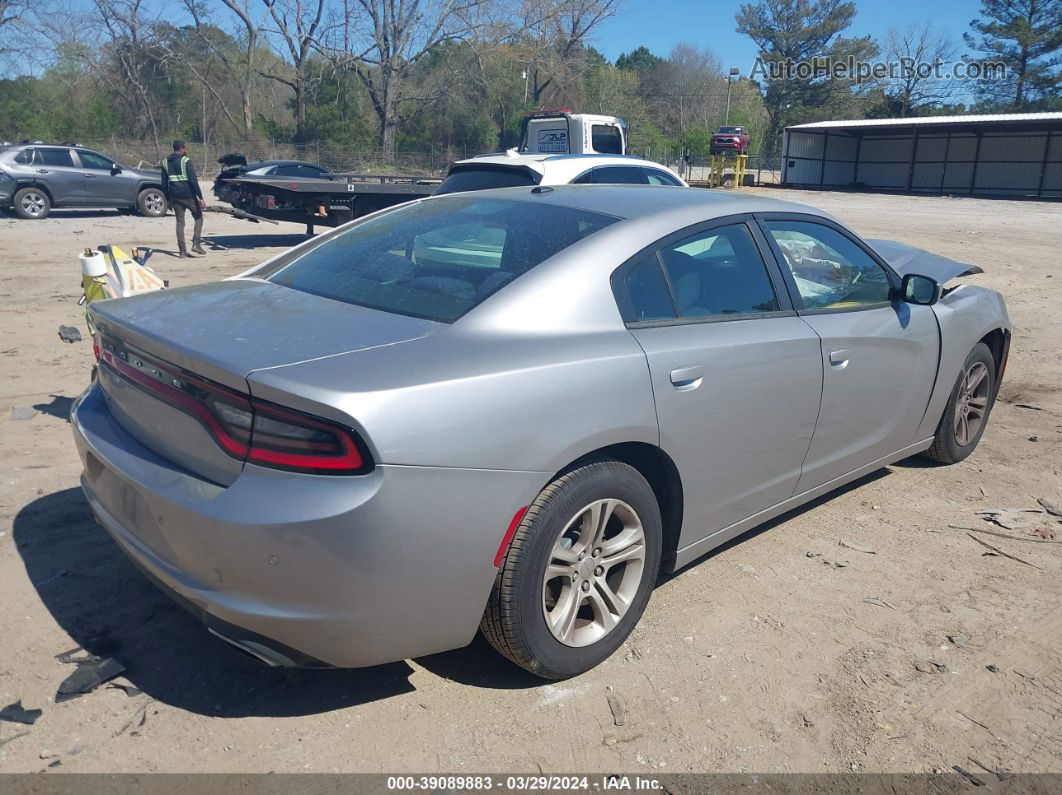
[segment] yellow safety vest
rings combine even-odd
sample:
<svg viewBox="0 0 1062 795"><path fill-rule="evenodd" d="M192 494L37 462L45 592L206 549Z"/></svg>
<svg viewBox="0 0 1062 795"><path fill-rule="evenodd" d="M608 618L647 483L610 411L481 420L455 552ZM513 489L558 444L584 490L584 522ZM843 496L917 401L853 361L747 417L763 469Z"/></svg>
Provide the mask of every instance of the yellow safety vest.
<svg viewBox="0 0 1062 795"><path fill-rule="evenodd" d="M180 162L180 174L171 174L168 167L169 161L164 159L163 163L163 167L167 174L168 180L171 182L188 182L187 169L187 164L191 158L183 156Z"/></svg>

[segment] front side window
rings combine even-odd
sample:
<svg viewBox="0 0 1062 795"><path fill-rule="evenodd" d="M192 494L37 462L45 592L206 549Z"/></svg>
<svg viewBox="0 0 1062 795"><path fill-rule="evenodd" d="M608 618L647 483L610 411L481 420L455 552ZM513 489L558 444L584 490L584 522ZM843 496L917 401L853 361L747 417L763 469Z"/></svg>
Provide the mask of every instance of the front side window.
<svg viewBox="0 0 1062 795"><path fill-rule="evenodd" d="M879 304L890 301L891 285L886 271L847 236L832 228L819 223L787 220L768 220L766 226L781 252L785 263L792 275L805 309L845 309Z"/></svg>
<svg viewBox="0 0 1062 795"><path fill-rule="evenodd" d="M751 314L778 311L780 307L764 261L747 226L740 223L715 228L695 234L661 250L660 255L667 273L679 316L691 318Z"/></svg>
<svg viewBox="0 0 1062 795"><path fill-rule="evenodd" d="M38 154L37 161L43 165L57 167L74 167L73 160L69 149L51 148L42 148L37 150Z"/></svg>
<svg viewBox="0 0 1062 795"><path fill-rule="evenodd" d="M79 150L78 153L82 166L87 169L94 170L103 170L110 171L113 165L113 162L99 154L87 151Z"/></svg>
<svg viewBox="0 0 1062 795"><path fill-rule="evenodd" d="M450 323L524 273L573 244L618 220L612 216L544 203L465 197L427 201L405 206L354 226L289 259L282 258L256 274L277 284L340 301L390 312Z"/></svg>

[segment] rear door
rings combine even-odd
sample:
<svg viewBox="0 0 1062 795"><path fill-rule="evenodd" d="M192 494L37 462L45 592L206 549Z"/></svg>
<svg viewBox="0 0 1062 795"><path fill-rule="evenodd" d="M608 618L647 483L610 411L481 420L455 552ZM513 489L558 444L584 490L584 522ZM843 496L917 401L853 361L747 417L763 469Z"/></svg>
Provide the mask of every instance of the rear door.
<svg viewBox="0 0 1062 795"><path fill-rule="evenodd" d="M628 327L647 355L657 409L662 448L672 457L684 479L684 521L679 545L687 545L784 500L793 493L813 432L819 405L822 374L819 340L814 331L796 315L777 269L763 257L766 245L749 216L735 216L670 236L616 272L612 282Z"/></svg>
<svg viewBox="0 0 1062 795"><path fill-rule="evenodd" d="M81 205L85 196L82 174L76 166L71 148L62 147L37 147L34 158L33 169L50 191L54 205Z"/></svg>
<svg viewBox="0 0 1062 795"><path fill-rule="evenodd" d="M765 235L769 239L801 318L820 336L824 392L819 417L797 492L816 487L913 444L935 382L939 352L939 332L933 309L893 300L900 279L863 244L842 227L819 217L792 214L765 214L760 216Z"/></svg>

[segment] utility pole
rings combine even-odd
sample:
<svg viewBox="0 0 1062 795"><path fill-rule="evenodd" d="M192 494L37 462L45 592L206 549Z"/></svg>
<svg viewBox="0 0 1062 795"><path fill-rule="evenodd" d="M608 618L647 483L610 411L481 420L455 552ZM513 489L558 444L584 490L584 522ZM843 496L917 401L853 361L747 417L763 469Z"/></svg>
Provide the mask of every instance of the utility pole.
<svg viewBox="0 0 1062 795"><path fill-rule="evenodd" d="M740 70L736 67L731 67L726 78L727 82L727 97L725 118L724 125L728 125L731 99L731 90L732 82L736 77L740 75Z"/></svg>

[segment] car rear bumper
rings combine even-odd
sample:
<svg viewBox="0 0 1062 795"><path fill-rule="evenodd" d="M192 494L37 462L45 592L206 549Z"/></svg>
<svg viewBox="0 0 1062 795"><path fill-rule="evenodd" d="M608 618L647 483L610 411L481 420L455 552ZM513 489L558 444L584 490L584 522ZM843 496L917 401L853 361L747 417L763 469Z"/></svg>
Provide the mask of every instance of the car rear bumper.
<svg viewBox="0 0 1062 795"><path fill-rule="evenodd" d="M222 487L201 479L160 458L127 434L112 418L96 385L76 401L71 416L76 443L85 468L81 485L100 523L141 570L224 639L274 665L362 667L466 646L474 636L495 575L493 557L515 511L531 500L547 476L541 473L380 465L369 476L349 477L301 475L248 466L231 486Z"/></svg>

